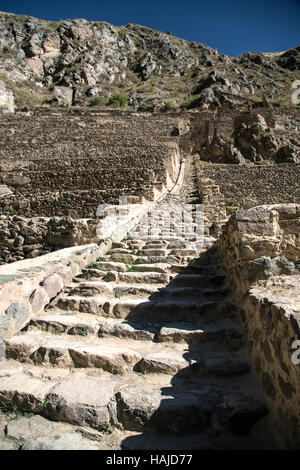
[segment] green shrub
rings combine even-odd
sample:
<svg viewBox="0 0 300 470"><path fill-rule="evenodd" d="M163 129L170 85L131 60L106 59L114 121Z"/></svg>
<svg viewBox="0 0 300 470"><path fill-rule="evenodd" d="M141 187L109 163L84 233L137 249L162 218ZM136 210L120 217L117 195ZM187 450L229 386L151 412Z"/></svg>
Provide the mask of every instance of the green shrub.
<svg viewBox="0 0 300 470"><path fill-rule="evenodd" d="M3 47L2 52L3 54L8 55L13 55L14 51L14 49L9 45L7 45Z"/></svg>
<svg viewBox="0 0 300 470"><path fill-rule="evenodd" d="M235 213L238 208L239 207L230 206L226 206L226 211L227 215L231 215L231 214Z"/></svg>
<svg viewBox="0 0 300 470"><path fill-rule="evenodd" d="M174 102L170 100L166 101L165 105L165 109L167 110L171 110L176 109L176 106Z"/></svg>
<svg viewBox="0 0 300 470"><path fill-rule="evenodd" d="M49 97L49 95L45 93L36 94L38 93L32 93L29 88L25 87L11 87L14 93L15 97L15 101L16 105L18 108L22 108L27 106L32 107L37 106L41 106Z"/></svg>
<svg viewBox="0 0 300 470"><path fill-rule="evenodd" d="M188 99L181 103L180 108L183 109L191 109L199 106L199 101L200 95L196 95Z"/></svg>
<svg viewBox="0 0 300 470"><path fill-rule="evenodd" d="M220 138L221 136L227 143L234 144L234 139L231 137L225 134L220 134Z"/></svg>
<svg viewBox="0 0 300 470"><path fill-rule="evenodd" d="M93 98L90 103L90 106L105 106L107 104L107 100L103 97L97 96Z"/></svg>
<svg viewBox="0 0 300 470"><path fill-rule="evenodd" d="M128 105L128 96L124 93L120 92L122 93L116 93L113 95L111 97L108 102L108 106L109 105L116 107L124 107Z"/></svg>
<svg viewBox="0 0 300 470"><path fill-rule="evenodd" d="M60 107L68 107L71 105L68 102L62 99L62 100L55 101L53 104L53 106Z"/></svg>
<svg viewBox="0 0 300 470"><path fill-rule="evenodd" d="M95 267L96 263L96 262L93 261L89 263L87 267L89 269L91 269Z"/></svg>
<svg viewBox="0 0 300 470"><path fill-rule="evenodd" d="M127 34L126 31L122 30L120 30L119 29L118 34L119 39L123 39L125 38Z"/></svg>
<svg viewBox="0 0 300 470"><path fill-rule="evenodd" d="M256 135L259 135L260 131L260 127L258 123L254 122L256 123L252 123L250 127L251 132Z"/></svg>

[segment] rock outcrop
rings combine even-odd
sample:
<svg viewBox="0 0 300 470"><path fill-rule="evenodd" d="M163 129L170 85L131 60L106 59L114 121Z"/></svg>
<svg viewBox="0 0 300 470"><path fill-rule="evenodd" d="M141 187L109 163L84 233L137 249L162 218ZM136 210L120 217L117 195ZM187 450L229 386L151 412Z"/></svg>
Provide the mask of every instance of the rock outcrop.
<svg viewBox="0 0 300 470"><path fill-rule="evenodd" d="M2 79L14 91L17 106L21 107L45 103L61 106L66 104L112 106L120 102L115 97L125 93L130 106L140 110L167 109L176 107L213 109L220 106L242 106L263 91L276 102L287 96L288 89L299 68L299 47L277 56L259 53L247 53L235 58L222 54L203 44L184 40L172 35L134 24L116 27L105 22L91 22L81 19L53 22L1 12L0 17L0 71ZM56 98L58 87L66 87L67 96Z"/></svg>
<svg viewBox="0 0 300 470"><path fill-rule="evenodd" d="M7 89L4 82L0 80L0 110L4 113L9 113L14 112L15 108L14 97L12 91Z"/></svg>

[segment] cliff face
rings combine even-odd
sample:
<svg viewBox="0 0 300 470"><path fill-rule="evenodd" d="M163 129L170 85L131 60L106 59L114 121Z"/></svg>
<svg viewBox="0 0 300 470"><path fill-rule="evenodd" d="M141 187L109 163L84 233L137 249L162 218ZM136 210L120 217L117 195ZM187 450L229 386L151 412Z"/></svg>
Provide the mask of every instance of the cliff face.
<svg viewBox="0 0 300 470"><path fill-rule="evenodd" d="M14 94L17 107L35 106L47 103L62 105L69 104L107 106L122 106L127 105L139 110L149 110L161 108L214 108L220 106L238 106L249 100L257 101L263 93L276 103L291 105L292 80L300 77L300 47L280 54L247 53L235 58L224 55L203 44L184 40L171 35L133 24L117 27L104 22L89 22L83 19L62 21L58 23L6 13L0 13L0 79Z"/></svg>

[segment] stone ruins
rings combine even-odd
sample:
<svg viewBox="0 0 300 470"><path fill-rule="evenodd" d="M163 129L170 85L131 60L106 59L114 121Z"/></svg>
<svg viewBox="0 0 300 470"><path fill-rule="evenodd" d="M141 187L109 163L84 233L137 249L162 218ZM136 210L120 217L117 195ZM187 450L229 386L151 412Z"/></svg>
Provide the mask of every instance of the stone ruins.
<svg viewBox="0 0 300 470"><path fill-rule="evenodd" d="M5 109L0 119L0 450L139 450L300 449L300 327L300 177L299 106L275 107L267 100L248 102L237 95L228 81L214 71L198 84L199 106L192 109L111 109L73 105L66 69L56 90L59 100L69 86L69 106L14 106L10 90L0 83L1 102ZM22 45L31 73L48 77L59 42L55 33L45 38L42 33ZM293 55L282 55L271 63L265 58L265 67L282 71ZM150 56L144 56L140 69L144 81L156 66ZM58 26L59 35L66 35L67 49L75 27ZM217 56L206 50L205 64L209 71ZM207 90L218 83L219 106ZM263 59L264 55L244 56L242 63ZM103 26L113 38L115 29ZM230 64L225 56L220 56L222 64Z"/></svg>

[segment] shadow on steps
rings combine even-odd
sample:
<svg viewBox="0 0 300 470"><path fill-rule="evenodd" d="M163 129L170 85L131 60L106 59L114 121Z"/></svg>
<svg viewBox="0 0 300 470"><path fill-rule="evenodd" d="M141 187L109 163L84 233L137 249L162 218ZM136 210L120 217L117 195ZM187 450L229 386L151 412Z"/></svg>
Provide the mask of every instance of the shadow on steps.
<svg viewBox="0 0 300 470"><path fill-rule="evenodd" d="M134 385L125 387L117 395L117 409L118 419L126 430L135 431L140 434L126 438L121 445L123 449L239 449L269 449L275 447L268 418L268 411L262 402L256 389L255 380L252 376L241 332L240 312L233 307L226 280L220 281L212 288L216 289L214 302L218 302L218 308L207 309L207 298L203 304L205 314L197 320L198 310L192 321L187 321L191 313L183 308L177 321L177 330L174 324L172 329L168 321L163 321L155 337L156 343L164 340L187 343L182 356L187 365L178 369L171 379L168 386L152 390L150 381L148 390L137 390ZM201 272L207 279L218 264L218 252L215 245L185 268L186 274L192 271ZM176 364L153 357L148 361L144 358L135 366L134 371L144 374L170 373ZM133 325L142 317L138 308L127 316L126 322ZM171 289L178 285L179 275L175 275L167 287ZM160 297L156 294L149 297L149 302ZM160 334L164 327L170 330L165 332L163 339ZM192 334L202 328L203 334ZM151 375L152 382L155 382L155 375ZM197 302L201 301L201 297L197 297ZM185 332L179 330L181 325ZM219 276L223 276L218 268ZM145 323L142 328L148 328Z"/></svg>

